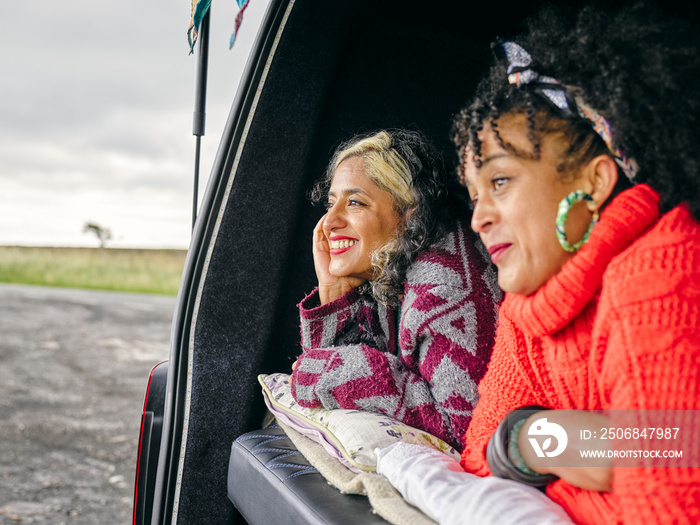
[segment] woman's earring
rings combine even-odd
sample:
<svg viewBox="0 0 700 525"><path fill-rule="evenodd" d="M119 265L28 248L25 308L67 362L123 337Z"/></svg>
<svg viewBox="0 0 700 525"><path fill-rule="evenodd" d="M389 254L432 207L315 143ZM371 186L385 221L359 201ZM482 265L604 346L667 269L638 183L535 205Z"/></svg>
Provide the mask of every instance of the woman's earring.
<svg viewBox="0 0 700 525"><path fill-rule="evenodd" d="M593 202L593 197L589 194L581 190L573 191L559 203L558 213L556 220L556 232L558 240L563 249L569 252L577 252L588 240L592 230L599 219L598 211L594 212L591 223L581 239L573 245L568 242L565 231L565 226L571 207L575 204L582 201L588 201Z"/></svg>

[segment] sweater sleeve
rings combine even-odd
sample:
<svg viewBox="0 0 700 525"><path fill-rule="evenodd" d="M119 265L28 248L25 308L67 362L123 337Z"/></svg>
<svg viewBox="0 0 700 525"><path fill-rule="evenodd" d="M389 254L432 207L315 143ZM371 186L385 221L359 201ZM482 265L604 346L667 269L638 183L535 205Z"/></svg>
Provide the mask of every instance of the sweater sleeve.
<svg viewBox="0 0 700 525"><path fill-rule="evenodd" d="M655 417L674 414L668 411L700 411L700 270L697 238L674 239L669 231L663 237L665 246L651 246L635 251L612 265L605 279L598 318L600 322L594 333L595 351L601 379L599 385L604 406L611 410L658 410ZM700 440L698 436L699 418L690 416L699 412L682 412L684 420L668 426L680 427L679 439L670 449L682 449L686 465L693 464L695 468L661 466L662 460L655 460L642 467L631 468L618 465L614 467L613 492L618 502L618 518L621 523L694 523L700 522L700 469L698 463ZM650 441L641 444L651 449L666 448L669 444Z"/></svg>
<svg viewBox="0 0 700 525"><path fill-rule="evenodd" d="M333 346L359 335L358 328L358 314L362 306L362 296L354 290L348 292L338 299L324 305L320 305L318 288L315 288L299 305L301 336L302 347L305 351L314 348Z"/></svg>
<svg viewBox="0 0 700 525"><path fill-rule="evenodd" d="M505 314L503 306L501 309L493 354L486 374L479 387L480 399L474 412L474 416L464 438L465 443L461 463L465 470L480 476L488 476L490 472L486 459L486 450L488 442L502 419L512 410L528 405L541 404L541 400L536 399L513 353L514 349L537 343L528 341Z"/></svg>
<svg viewBox="0 0 700 525"><path fill-rule="evenodd" d="M380 388L386 383L379 374L373 381L370 365L383 360L384 352L395 351L395 313L353 290L336 300L319 306L318 291L314 291L299 304L303 354L298 357L296 366L291 377L292 394L300 405L309 408L324 407L328 409L341 408L357 409L362 407L355 402L365 387L360 385L360 393L356 393L355 381L361 379L368 383L376 380Z"/></svg>

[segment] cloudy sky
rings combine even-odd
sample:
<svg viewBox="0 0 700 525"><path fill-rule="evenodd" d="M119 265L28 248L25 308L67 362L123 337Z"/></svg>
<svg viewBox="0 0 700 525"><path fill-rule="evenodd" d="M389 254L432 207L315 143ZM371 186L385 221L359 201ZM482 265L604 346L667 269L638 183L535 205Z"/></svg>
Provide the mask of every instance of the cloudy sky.
<svg viewBox="0 0 700 525"><path fill-rule="evenodd" d="M187 248L190 236L195 137L191 136L196 58L189 54L186 33L190 15L190 0L105 0L93 2L85 0L38 0L7 3L4 8L5 24L0 40L0 245L96 246L96 240L81 230L90 221L111 229L114 237L111 247ZM235 47L229 52L228 43L237 9L235 0L213 1L206 134L203 138L200 197L252 42L267 1L251 0Z"/></svg>

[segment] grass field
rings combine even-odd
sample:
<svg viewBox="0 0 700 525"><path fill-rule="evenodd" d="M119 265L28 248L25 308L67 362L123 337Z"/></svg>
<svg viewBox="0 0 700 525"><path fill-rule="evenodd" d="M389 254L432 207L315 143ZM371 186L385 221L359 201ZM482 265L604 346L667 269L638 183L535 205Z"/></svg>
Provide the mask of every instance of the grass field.
<svg viewBox="0 0 700 525"><path fill-rule="evenodd" d="M0 282L11 283L122 291L176 295L186 255L186 250L154 250L98 248L64 248L0 246Z"/></svg>

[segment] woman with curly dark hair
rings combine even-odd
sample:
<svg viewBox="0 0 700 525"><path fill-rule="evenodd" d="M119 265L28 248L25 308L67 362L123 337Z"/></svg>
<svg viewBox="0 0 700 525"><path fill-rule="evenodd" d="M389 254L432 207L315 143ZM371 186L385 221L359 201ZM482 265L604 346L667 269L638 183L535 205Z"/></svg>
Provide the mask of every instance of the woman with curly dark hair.
<svg viewBox="0 0 700 525"><path fill-rule="evenodd" d="M639 3L615 14L591 7L584 9L572 20L549 9L531 23L525 36L495 46L501 58L478 88L476 98L457 120L455 139L463 162L461 170L474 206L472 222L498 268L499 283L507 295L500 311L497 341L489 371L480 388L481 400L468 433L462 461L466 470L481 475L492 474L543 487L578 523L697 523L700 518L700 470L697 463L647 460L641 464L610 460L596 466L581 460L581 449L603 447L611 441L587 441L580 436L606 437L602 429L621 427L620 418L630 417L625 427L640 435L643 427L680 427L663 418L684 417L686 455L700 451L695 411L700 409L700 182L697 148L700 141L698 82L700 78L700 46L696 29L682 21L669 19ZM531 437L554 423L569 434L544 444Z"/></svg>
<svg viewBox="0 0 700 525"><path fill-rule="evenodd" d="M479 86L472 104L461 112L454 129L461 162L460 172L473 202L472 228L479 234L498 270L498 281L505 293L492 359L479 389L480 399L465 438L459 491L427 474L433 462L418 470L418 454L381 453L378 469L399 486L408 476L431 480L429 494L450 494L453 502L427 497L440 523L454 523L439 513L453 505L465 514L488 500L477 492L493 482L541 487L577 523L699 523L700 517L700 233L699 113L700 47L697 29L639 4L614 13L589 6L571 17L548 8L530 22L527 34L493 46L499 58ZM513 511L504 510L498 522L509 522ZM534 521L543 521L552 514L544 510Z"/></svg>
<svg viewBox="0 0 700 525"><path fill-rule="evenodd" d="M299 404L305 407L360 409L383 413L433 434L459 448L476 402L476 390L490 357L500 296L495 276L483 247L465 222L457 219L464 212L458 184L452 184L439 155L423 136L413 131L393 130L355 138L339 147L330 163L325 178L318 183L311 197L326 203L328 211L317 224L313 234L313 254L319 286L300 305L303 354L298 357L291 380L292 393Z"/></svg>

